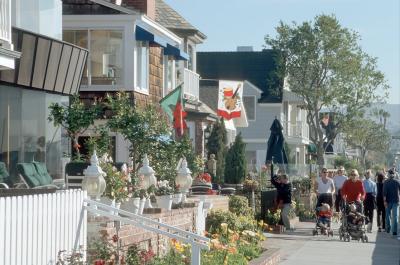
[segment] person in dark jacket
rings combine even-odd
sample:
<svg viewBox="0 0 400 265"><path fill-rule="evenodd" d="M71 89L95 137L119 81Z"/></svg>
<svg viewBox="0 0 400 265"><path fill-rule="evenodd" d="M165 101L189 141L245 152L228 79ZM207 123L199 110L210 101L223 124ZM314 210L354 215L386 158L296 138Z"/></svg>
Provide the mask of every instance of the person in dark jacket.
<svg viewBox="0 0 400 265"><path fill-rule="evenodd" d="M377 220L378 232L385 231L385 219L386 214L383 197L383 184L385 180L385 174L381 172L377 172L376 177L377 194L376 198L377 214Z"/></svg>
<svg viewBox="0 0 400 265"><path fill-rule="evenodd" d="M383 189L383 193L384 203L386 210L386 233L390 233L392 227L392 235L397 236L398 214L397 215L400 197L400 185L399 181L395 179L396 173L394 169L390 169L388 173L388 179L384 182Z"/></svg>
<svg viewBox="0 0 400 265"><path fill-rule="evenodd" d="M281 215L283 223L286 229L291 229L289 215L291 208L292 210L291 202L292 204L291 184L288 179L287 175L283 174L279 174L281 175L271 177L271 183L277 190L277 199L278 203L281 207Z"/></svg>

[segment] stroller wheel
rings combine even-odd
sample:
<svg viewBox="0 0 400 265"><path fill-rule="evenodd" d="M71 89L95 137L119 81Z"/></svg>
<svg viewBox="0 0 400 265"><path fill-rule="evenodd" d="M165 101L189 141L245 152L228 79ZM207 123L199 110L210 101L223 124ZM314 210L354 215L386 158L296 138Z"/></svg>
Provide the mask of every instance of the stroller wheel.
<svg viewBox="0 0 400 265"><path fill-rule="evenodd" d="M365 235L363 237L363 242L368 243L368 237L369 236Z"/></svg>
<svg viewBox="0 0 400 265"><path fill-rule="evenodd" d="M343 238L341 233L339 233L339 238L341 242Z"/></svg>
<svg viewBox="0 0 400 265"><path fill-rule="evenodd" d="M313 236L318 235L318 232L315 228L313 231Z"/></svg>
<svg viewBox="0 0 400 265"><path fill-rule="evenodd" d="M329 236L333 237L333 230L331 230L328 232L328 236L331 235Z"/></svg>

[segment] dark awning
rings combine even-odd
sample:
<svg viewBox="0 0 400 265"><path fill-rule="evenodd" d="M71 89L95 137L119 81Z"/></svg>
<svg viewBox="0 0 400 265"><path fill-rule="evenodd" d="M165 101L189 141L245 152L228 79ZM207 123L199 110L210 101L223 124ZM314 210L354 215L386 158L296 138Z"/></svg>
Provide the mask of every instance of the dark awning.
<svg viewBox="0 0 400 265"><path fill-rule="evenodd" d="M0 81L2 81L54 93L69 95L77 93L79 89L83 72L88 54L87 50L77 46L39 34L17 28L12 28L12 41L15 45L14 50L22 53L20 59L16 59L14 70L10 70L0 71Z"/></svg>
<svg viewBox="0 0 400 265"><path fill-rule="evenodd" d="M165 55L169 55L174 56L176 60L189 60L189 55L184 52L178 48L169 44L168 43L166 48L164 48L164 53Z"/></svg>
<svg viewBox="0 0 400 265"><path fill-rule="evenodd" d="M166 46L167 48L167 41L163 38L152 33L139 26L136 26L135 35L136 40L145 41L158 45L165 48Z"/></svg>

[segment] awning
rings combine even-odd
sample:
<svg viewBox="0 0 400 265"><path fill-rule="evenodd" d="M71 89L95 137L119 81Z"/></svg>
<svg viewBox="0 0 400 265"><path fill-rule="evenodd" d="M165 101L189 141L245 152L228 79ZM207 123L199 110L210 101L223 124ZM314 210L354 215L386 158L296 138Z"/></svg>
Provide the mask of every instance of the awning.
<svg viewBox="0 0 400 265"><path fill-rule="evenodd" d="M163 38L152 33L139 26L136 26L135 35L136 40L145 41L158 45L165 48L167 47L167 41Z"/></svg>
<svg viewBox="0 0 400 265"><path fill-rule="evenodd" d="M166 48L164 48L164 55L169 55L174 56L176 60L189 60L189 55L184 52L178 48L169 44L168 43Z"/></svg>

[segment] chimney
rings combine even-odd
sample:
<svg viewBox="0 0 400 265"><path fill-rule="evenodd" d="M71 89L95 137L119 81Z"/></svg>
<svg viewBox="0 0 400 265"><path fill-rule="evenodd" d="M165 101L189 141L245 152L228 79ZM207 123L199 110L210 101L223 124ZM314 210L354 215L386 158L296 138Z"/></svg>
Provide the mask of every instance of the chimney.
<svg viewBox="0 0 400 265"><path fill-rule="evenodd" d="M253 46L237 46L237 51L240 52L253 52Z"/></svg>
<svg viewBox="0 0 400 265"><path fill-rule="evenodd" d="M155 15L156 11L155 4L155 0L122 0L122 6L128 7L129 8L130 7L139 11L145 14L152 19L155 20Z"/></svg>

